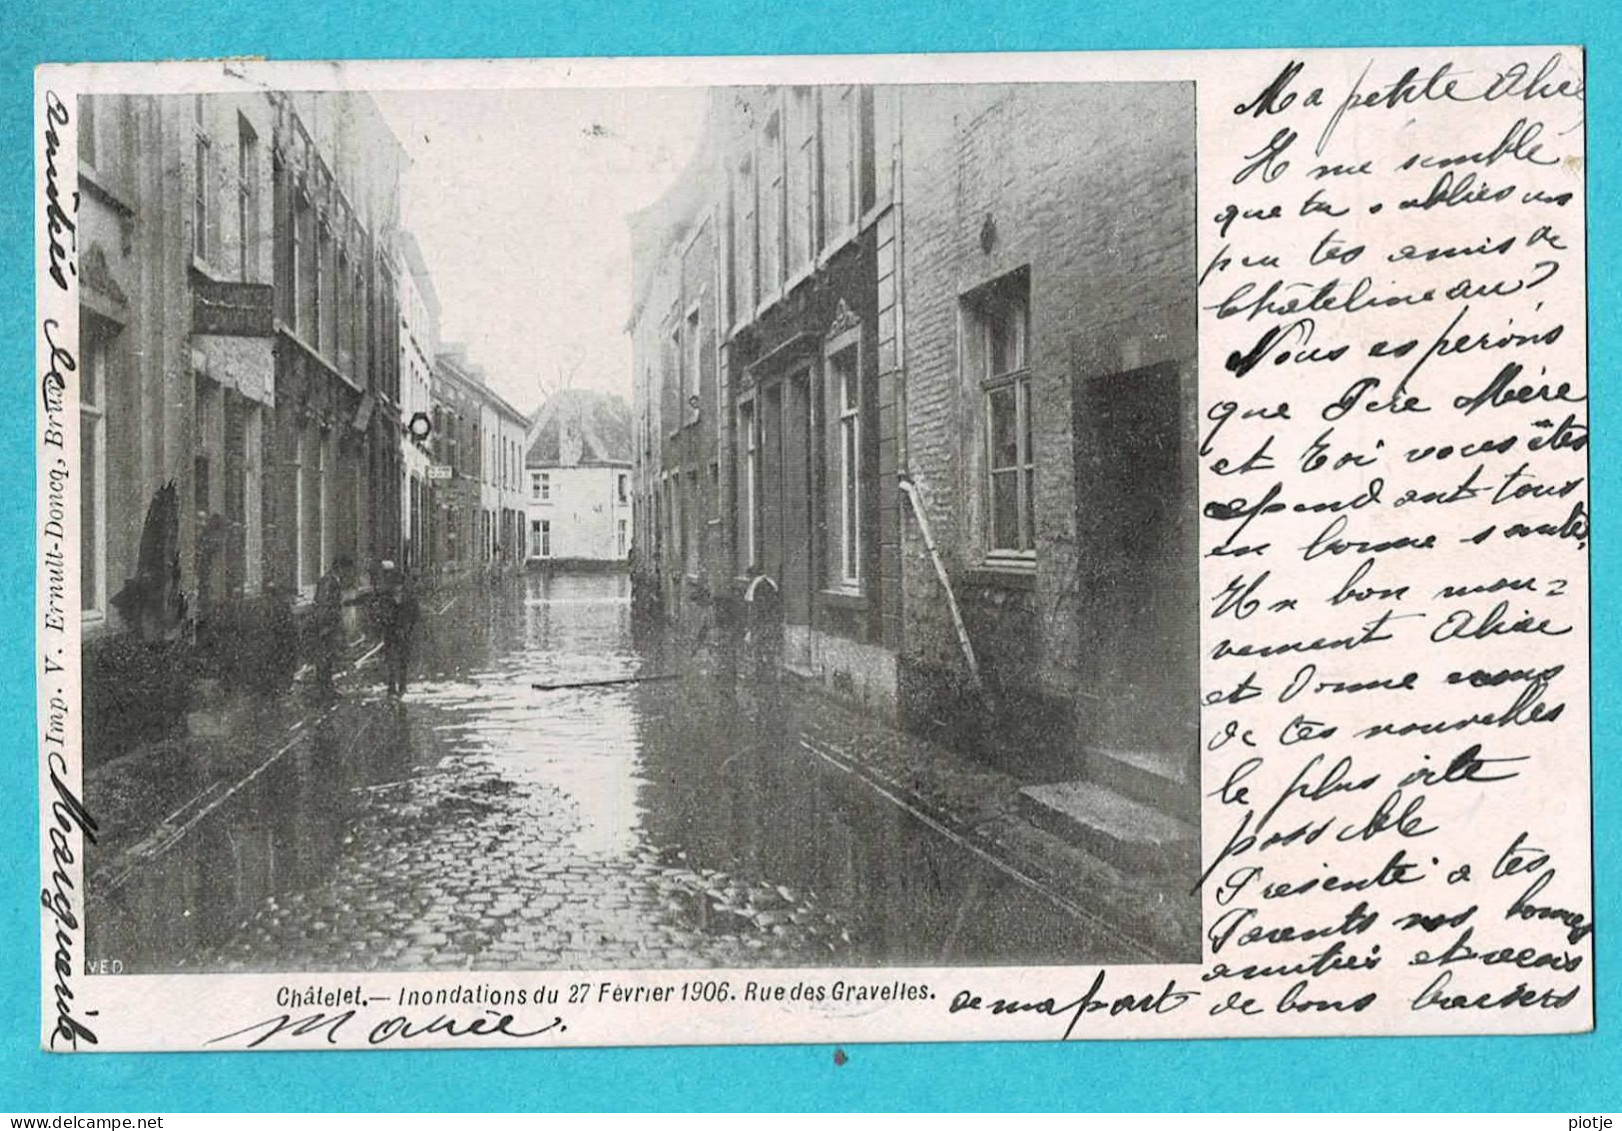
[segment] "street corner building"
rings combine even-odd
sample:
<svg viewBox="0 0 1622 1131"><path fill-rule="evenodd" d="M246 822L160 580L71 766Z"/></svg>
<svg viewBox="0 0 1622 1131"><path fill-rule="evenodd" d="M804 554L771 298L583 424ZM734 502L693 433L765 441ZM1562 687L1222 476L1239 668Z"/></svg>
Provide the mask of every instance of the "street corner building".
<svg viewBox="0 0 1622 1131"><path fill-rule="evenodd" d="M633 217L634 581L639 603L696 633L707 624L771 649L780 668L924 737L957 747L1025 783L1020 802L1030 819L1126 870L1197 875L1198 684L1194 89L1185 83L715 88L698 154L665 196Z"/></svg>
<svg viewBox="0 0 1622 1131"><path fill-rule="evenodd" d="M203 671L213 685L275 684L291 676L287 618L309 605L322 572L346 556L364 572L401 552L405 508L401 437L401 352L398 261L399 185L407 157L365 95L265 92L235 95L87 95L79 98L82 587L86 752L92 763L169 732L191 704L193 675Z"/></svg>
<svg viewBox="0 0 1622 1131"><path fill-rule="evenodd" d="M548 398L535 415L526 436L525 472L528 482L528 565L543 569L625 569L630 559L632 510L631 486L633 440L630 408L622 397L588 390L562 389Z"/></svg>
<svg viewBox="0 0 1622 1131"><path fill-rule="evenodd" d="M469 359L466 349L454 343L440 346L431 368L431 463L428 474L434 477L427 513L425 560L441 575L517 567L524 561L524 502L522 472L528 418L488 386L484 370Z"/></svg>

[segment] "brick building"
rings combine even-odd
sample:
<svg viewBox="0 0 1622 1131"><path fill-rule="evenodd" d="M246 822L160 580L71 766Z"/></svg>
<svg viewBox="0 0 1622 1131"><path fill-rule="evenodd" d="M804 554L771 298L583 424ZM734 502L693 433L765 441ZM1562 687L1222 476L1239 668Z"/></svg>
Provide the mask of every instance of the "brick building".
<svg viewBox="0 0 1622 1131"><path fill-rule="evenodd" d="M133 712L168 719L184 702L191 644L200 647L201 670L252 681L239 667L267 597L302 606L337 556L351 555L363 571L400 548L400 502L398 297L392 248L405 155L366 95L257 92L237 94L84 96L79 100L80 298L83 632L86 645L87 720L94 742L140 730Z"/></svg>
<svg viewBox="0 0 1622 1131"><path fill-rule="evenodd" d="M1184 84L1022 85L721 88L713 92L701 152L664 198L633 220L633 338L638 574L680 622L735 602L744 621L769 615L781 625L781 663L843 696L976 751L1035 782L1084 781L1185 816L1196 809L1197 647L1195 504L1194 97Z"/></svg>
<svg viewBox="0 0 1622 1131"><path fill-rule="evenodd" d="M393 237L399 223L399 188L407 159L369 97L349 94L292 93L276 96L277 128L273 157L277 315L277 414L271 443L285 471L277 488L280 515L298 515L296 538L282 542L281 575L294 580L301 595L313 595L316 581L335 558L347 554L363 568L400 556L403 470L399 428L400 366L398 272L393 259Z"/></svg>
<svg viewBox="0 0 1622 1131"><path fill-rule="evenodd" d="M639 433L639 532L646 524L650 554L638 560L680 618L693 600L781 628L784 665L889 714L896 710L896 660L901 624L898 509L894 490L898 453L895 170L899 101L889 88L724 88L713 91L703 150L671 193L634 223L638 293L632 331Z"/></svg>
<svg viewBox="0 0 1622 1131"><path fill-rule="evenodd" d="M633 306L628 329L632 342L632 529L634 590L639 604L661 606L669 616L693 630L713 615L715 598L729 596L734 588L730 557L730 525L722 521L731 486L721 457L726 419L720 398L717 226L723 219L715 193L717 137L707 129L701 150L661 200L631 219Z"/></svg>
<svg viewBox="0 0 1622 1131"><path fill-rule="evenodd" d="M944 735L971 734L1039 777L1093 777L1186 814L1197 806L1192 769L1197 747L1196 349L1193 93L1184 84L1030 85L905 88L905 469L917 487L987 692L967 697L967 658L916 522L904 525L906 602L902 673L909 719Z"/></svg>

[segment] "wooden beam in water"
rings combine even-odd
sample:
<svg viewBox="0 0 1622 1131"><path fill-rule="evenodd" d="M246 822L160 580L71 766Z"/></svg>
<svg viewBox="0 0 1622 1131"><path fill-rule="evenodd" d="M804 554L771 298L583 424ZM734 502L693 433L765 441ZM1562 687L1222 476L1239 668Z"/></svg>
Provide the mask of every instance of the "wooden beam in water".
<svg viewBox="0 0 1622 1131"><path fill-rule="evenodd" d="M532 689L544 691L611 686L676 679L681 678L682 673L660 673L648 675L549 684L533 683Z"/></svg>

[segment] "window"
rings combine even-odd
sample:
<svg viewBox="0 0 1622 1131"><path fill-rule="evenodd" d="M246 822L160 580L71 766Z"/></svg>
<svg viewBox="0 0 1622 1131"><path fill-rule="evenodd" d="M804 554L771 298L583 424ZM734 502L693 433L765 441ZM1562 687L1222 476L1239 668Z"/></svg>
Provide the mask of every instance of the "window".
<svg viewBox="0 0 1622 1131"><path fill-rule="evenodd" d="M753 400L740 405L738 411L739 444L743 453L741 513L739 522L740 548L745 569L753 568L759 563L756 517L759 467L757 434L755 428L755 406Z"/></svg>
<svg viewBox="0 0 1622 1131"><path fill-rule="evenodd" d="M323 285L321 263L323 241L318 234L319 222L313 203L305 201L303 205L304 230L301 234L304 250L306 279L300 321L300 330L307 344L319 348L320 312Z"/></svg>
<svg viewBox="0 0 1622 1131"><path fill-rule="evenodd" d="M816 147L816 104L814 87L794 87L789 92L788 121L786 254L785 273L791 278L808 264L815 253Z"/></svg>
<svg viewBox="0 0 1622 1131"><path fill-rule="evenodd" d="M684 570L689 573L696 573L700 565L703 527L702 517L704 510L701 497L698 471L694 469L686 472L683 508L685 541L683 556Z"/></svg>
<svg viewBox="0 0 1622 1131"><path fill-rule="evenodd" d="M616 530L616 556L623 559L628 555L628 525L626 519L618 519Z"/></svg>
<svg viewBox="0 0 1622 1131"><path fill-rule="evenodd" d="M995 283L972 300L970 312L975 333L971 343L984 400L984 412L987 508L986 545L990 556L1034 556L1034 462L1030 374L1028 363L1028 276L1021 271Z"/></svg>
<svg viewBox="0 0 1622 1131"><path fill-rule="evenodd" d="M239 277L244 282L254 280L259 270L259 210L258 143L256 134L245 118L239 117L238 146L238 211Z"/></svg>
<svg viewBox="0 0 1622 1131"><path fill-rule="evenodd" d="M686 327L686 362L684 370L684 393L687 401L682 410L689 421L696 423L700 416L700 404L702 364L702 340L700 332L699 309L695 306L687 318Z"/></svg>
<svg viewBox="0 0 1622 1131"><path fill-rule="evenodd" d="M347 253L341 249L336 252L336 267L334 275L333 302L334 340L332 358L341 372L347 375L353 374L352 366L350 322L353 308L352 279Z"/></svg>
<svg viewBox="0 0 1622 1131"><path fill-rule="evenodd" d="M310 208L308 200L302 191L296 191L293 208L294 214L290 232L289 279L289 300L288 307L289 321L297 331L307 336L313 321L306 295L306 284L310 276L305 258L308 254L309 242Z"/></svg>
<svg viewBox="0 0 1622 1131"><path fill-rule="evenodd" d="M194 376L193 436L194 485L194 509L200 517L223 511L223 483L216 478L220 470L213 461L223 446L223 412L221 386L199 374Z"/></svg>
<svg viewBox="0 0 1622 1131"><path fill-rule="evenodd" d="M684 323L678 322L671 334L665 356L667 368L674 376L674 380L667 382L665 387L674 389L675 400L674 411L671 416L671 435L675 434L686 418L687 411L685 404L688 393L688 380L685 367L687 362L683 344Z"/></svg>
<svg viewBox="0 0 1622 1131"><path fill-rule="evenodd" d="M240 473L244 534L244 563L243 590L250 595L259 592L262 584L263 554L261 472L263 417L261 406L247 401L242 408Z"/></svg>
<svg viewBox="0 0 1622 1131"><path fill-rule="evenodd" d="M334 294L333 265L334 250L330 229L323 221L318 230L314 279L316 322L311 328L315 336L311 342L318 350L330 358L334 355L335 316L337 307Z"/></svg>
<svg viewBox="0 0 1622 1131"><path fill-rule="evenodd" d="M193 211L193 254L200 261L207 262L209 253L210 201L212 189L211 184L211 140L202 130L199 116L199 122L194 138L194 159L195 165Z"/></svg>
<svg viewBox="0 0 1622 1131"><path fill-rule="evenodd" d="M857 89L857 117L851 134L856 153L852 178L853 200L856 216L864 215L873 205L876 199L875 166L875 102L873 89L867 85Z"/></svg>
<svg viewBox="0 0 1622 1131"><path fill-rule="evenodd" d="M111 335L108 326L81 309L80 343L80 515L81 609L88 614L103 614L106 607L106 424L105 415ZM81 98L81 104L87 104L91 99Z"/></svg>
<svg viewBox="0 0 1622 1131"><path fill-rule="evenodd" d="M79 162L93 169L97 163L96 112L97 99L93 96L81 95L76 98L79 116L77 142Z"/></svg>
<svg viewBox="0 0 1622 1131"><path fill-rule="evenodd" d="M314 586L322 572L325 489L325 446L322 433L314 421L307 421L300 431L297 461L297 500L299 515L297 526L299 569L298 583L302 589Z"/></svg>
<svg viewBox="0 0 1622 1131"><path fill-rule="evenodd" d="M853 165L853 137L855 124L854 87L824 89L823 95L823 193L824 243L831 244L846 236L856 223L855 176Z"/></svg>
<svg viewBox="0 0 1622 1131"><path fill-rule="evenodd" d="M687 527L690 517L686 503L682 474L678 469L666 483L671 498L672 538L675 556L683 573L687 572L688 562L688 548Z"/></svg>
<svg viewBox="0 0 1622 1131"><path fill-rule="evenodd" d="M733 220L730 313L734 322L743 322L752 317L756 299L755 282L755 191L752 158L746 154L735 169L732 184L732 212Z"/></svg>
<svg viewBox="0 0 1622 1131"><path fill-rule="evenodd" d="M352 368L358 383L365 387L368 382L368 359L365 338L365 321L367 296L361 261L355 260L349 292L350 299L348 323ZM384 373L376 383L391 399L397 399L398 390Z"/></svg>
<svg viewBox="0 0 1622 1131"><path fill-rule="evenodd" d="M549 502L551 498L551 481L549 472L533 471L531 475L531 499L538 502Z"/></svg>
<svg viewBox="0 0 1622 1131"><path fill-rule="evenodd" d="M652 437L653 427L651 417L651 396L649 397L650 404L645 407L642 423L642 445L644 455L652 455ZM653 370L649 368L645 371L644 387L652 392L653 386Z"/></svg>
<svg viewBox="0 0 1622 1131"><path fill-rule="evenodd" d="M551 524L550 520L531 520L531 530L532 556L540 558L548 558L552 557L551 534Z"/></svg>
<svg viewBox="0 0 1622 1131"><path fill-rule="evenodd" d="M853 344L830 357L830 375L836 397L838 454L838 546L839 580L846 588L858 585L861 579L861 477L862 471L861 394L857 349Z"/></svg>
<svg viewBox="0 0 1622 1131"><path fill-rule="evenodd" d="M624 472L617 473L617 500L619 504L623 505L628 502L628 474Z"/></svg>
<svg viewBox="0 0 1622 1131"><path fill-rule="evenodd" d="M334 555L334 489L337 469L336 448L336 435L331 429L323 428L318 432L317 465L318 503L319 513L316 531L318 538L317 548L318 576L320 570L329 565Z"/></svg>
<svg viewBox="0 0 1622 1131"><path fill-rule="evenodd" d="M760 144L761 177L759 242L760 246L759 262L762 294L767 296L777 290L782 282L781 270L785 220L786 216L783 133L780 115L774 111L766 121Z"/></svg>

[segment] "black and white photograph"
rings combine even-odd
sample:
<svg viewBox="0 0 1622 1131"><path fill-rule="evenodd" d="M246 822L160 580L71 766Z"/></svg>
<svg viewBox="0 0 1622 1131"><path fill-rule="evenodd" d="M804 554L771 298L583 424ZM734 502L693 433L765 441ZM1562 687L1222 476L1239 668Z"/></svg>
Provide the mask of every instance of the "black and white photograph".
<svg viewBox="0 0 1622 1131"><path fill-rule="evenodd" d="M86 969L103 974L1104 966L1201 961L1201 796L1195 83L1080 81L565 88L89 93L76 97L79 531L84 805L98 823L84 860Z"/></svg>

